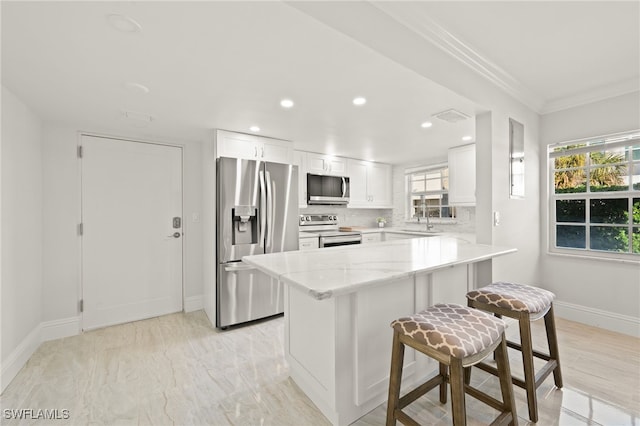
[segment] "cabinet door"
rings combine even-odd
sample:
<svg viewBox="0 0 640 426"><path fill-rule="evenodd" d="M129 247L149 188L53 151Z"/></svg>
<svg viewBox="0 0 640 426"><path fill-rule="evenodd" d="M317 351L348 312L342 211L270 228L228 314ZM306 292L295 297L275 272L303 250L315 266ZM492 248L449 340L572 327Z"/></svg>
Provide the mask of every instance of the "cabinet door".
<svg viewBox="0 0 640 426"><path fill-rule="evenodd" d="M293 164L298 166L298 192L299 208L307 208L307 177L306 156L306 152L294 150L293 153Z"/></svg>
<svg viewBox="0 0 640 426"><path fill-rule="evenodd" d="M224 131L217 131L217 157L226 157L246 159L257 159L260 152L260 143L257 137L250 135L243 134Z"/></svg>
<svg viewBox="0 0 640 426"><path fill-rule="evenodd" d="M325 175L346 176L347 174L347 160L344 158L321 154L313 153L307 153L307 161L308 173Z"/></svg>
<svg viewBox="0 0 640 426"><path fill-rule="evenodd" d="M288 164L292 164L293 160L293 150L292 143L288 141L282 141L270 139L265 139L260 149L261 158L260 159L264 161Z"/></svg>
<svg viewBox="0 0 640 426"><path fill-rule="evenodd" d="M362 244L365 244L379 242L382 240L381 237L382 233L364 233L362 236Z"/></svg>
<svg viewBox="0 0 640 426"><path fill-rule="evenodd" d="M449 180L449 205L470 206L475 205L476 199L475 195L476 189L476 165L475 144L471 144L449 149L448 154Z"/></svg>
<svg viewBox="0 0 640 426"><path fill-rule="evenodd" d="M316 248L319 248L319 242L318 238L300 238L299 241L299 250L308 250Z"/></svg>
<svg viewBox="0 0 640 426"><path fill-rule="evenodd" d="M371 207L380 208L393 208L393 203L391 188L392 184L392 168L390 165L377 163L371 163L368 168L367 185L367 190Z"/></svg>
<svg viewBox="0 0 640 426"><path fill-rule="evenodd" d="M368 163L364 161L348 159L348 166L350 181L350 199L348 207L352 208L363 207L369 207L367 188Z"/></svg>

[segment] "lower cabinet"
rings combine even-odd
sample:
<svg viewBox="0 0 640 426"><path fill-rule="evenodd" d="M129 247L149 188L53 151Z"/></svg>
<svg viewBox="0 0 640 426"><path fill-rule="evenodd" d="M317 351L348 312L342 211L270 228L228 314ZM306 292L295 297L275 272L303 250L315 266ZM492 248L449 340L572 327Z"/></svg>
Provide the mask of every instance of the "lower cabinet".
<svg viewBox="0 0 640 426"><path fill-rule="evenodd" d="M307 250L312 249L319 248L319 241L318 237L307 237L305 238L300 238L299 241L299 250Z"/></svg>
<svg viewBox="0 0 640 426"><path fill-rule="evenodd" d="M366 244L371 243L378 242L382 241L382 234L377 232L375 233L363 233L362 236L362 244Z"/></svg>

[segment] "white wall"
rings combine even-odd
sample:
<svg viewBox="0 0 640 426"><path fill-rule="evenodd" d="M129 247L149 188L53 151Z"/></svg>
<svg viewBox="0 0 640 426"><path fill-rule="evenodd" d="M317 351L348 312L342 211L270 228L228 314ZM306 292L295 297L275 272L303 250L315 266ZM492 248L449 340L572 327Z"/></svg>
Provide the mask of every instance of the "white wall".
<svg viewBox="0 0 640 426"><path fill-rule="evenodd" d="M89 131L109 136L125 137L134 140L150 140L148 136L138 135L133 131L118 129L82 129L77 126L64 126L56 124L46 124L44 130L44 150L43 167L45 184L44 189L44 278L43 296L46 301L43 311L43 321L61 320L79 316L78 303L81 294L80 273L80 240L76 231L80 216L80 186L79 161L75 153L80 131ZM202 270L202 165L202 141L163 140L150 139L155 142L170 143L183 146L184 170L184 226L185 274L184 291L186 308L202 308L203 299ZM192 221L194 213L198 217L196 222Z"/></svg>
<svg viewBox="0 0 640 426"><path fill-rule="evenodd" d="M42 124L33 112L8 90L2 87L2 132L1 136L2 186L1 191L2 205L1 239L2 243L1 273L2 277L1 334L1 391L8 384L39 344L39 327L42 320L42 289L43 269L42 264L43 219L42 129Z"/></svg>
<svg viewBox="0 0 640 426"><path fill-rule="evenodd" d="M547 175L543 172L541 179L542 248L542 266L544 287L556 293L558 300L558 314L590 324L640 336L640 264L625 264L620 262L553 255L548 253L548 202ZM541 152L545 152L548 144L632 130L640 129L640 91L630 94L542 116L540 130ZM546 159L543 155L540 162L542 170L547 170Z"/></svg>

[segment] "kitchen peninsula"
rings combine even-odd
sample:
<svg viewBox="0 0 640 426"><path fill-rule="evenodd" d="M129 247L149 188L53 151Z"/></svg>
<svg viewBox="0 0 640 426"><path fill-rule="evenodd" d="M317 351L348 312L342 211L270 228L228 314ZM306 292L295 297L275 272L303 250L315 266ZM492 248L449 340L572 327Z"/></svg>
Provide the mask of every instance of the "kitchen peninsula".
<svg viewBox="0 0 640 426"><path fill-rule="evenodd" d="M372 244L287 252L243 257L244 261L285 284L285 355L289 364L291 377L334 425L348 425L386 400L387 393L392 334L389 324L396 318L419 311L435 303L449 302L466 304L465 295L468 290L491 282L491 258L517 251L511 248L469 243L461 239L443 236L433 236ZM405 374L403 385L408 386L427 377L436 366L424 357L416 357L413 349L405 352Z"/></svg>

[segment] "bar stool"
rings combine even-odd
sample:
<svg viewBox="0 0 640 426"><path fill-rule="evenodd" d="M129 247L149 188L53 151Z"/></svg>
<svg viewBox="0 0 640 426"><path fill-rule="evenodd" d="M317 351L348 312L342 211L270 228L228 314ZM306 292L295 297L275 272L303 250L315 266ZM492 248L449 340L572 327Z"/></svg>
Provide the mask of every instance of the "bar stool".
<svg viewBox="0 0 640 426"><path fill-rule="evenodd" d="M498 317L506 316L519 320L520 344L507 340L507 345L522 352L525 381L515 377L512 378L513 384L525 389L527 397L529 417L532 422L538 422L538 415L536 391L549 374L553 371L555 385L559 388L563 387L560 365L558 346L552 300L556 297L552 292L539 288L520 284L505 282L497 282L467 293L468 306L494 313ZM544 317L549 354L542 353L533 349L531 333L531 322ZM477 367L494 375L498 374L496 368L480 362ZM534 357L545 360L545 365L535 375L534 364ZM467 374L467 383L469 379L470 370Z"/></svg>
<svg viewBox="0 0 640 426"><path fill-rule="evenodd" d="M409 317L404 317L392 322L390 326L394 329L386 426L394 425L397 419L404 424L417 425L416 421L401 410L438 385L440 403L446 403L447 395L446 382L450 382L453 424L457 426L466 424L465 392L501 412L492 424L509 424L517 426L517 417L507 354L506 338L504 334L505 324L502 320L486 313L460 305L452 304L437 304ZM399 396L400 392L405 346L410 347L434 359L439 362L439 373L401 398ZM479 362L491 354L495 353L499 374L502 402L465 383L464 369Z"/></svg>

